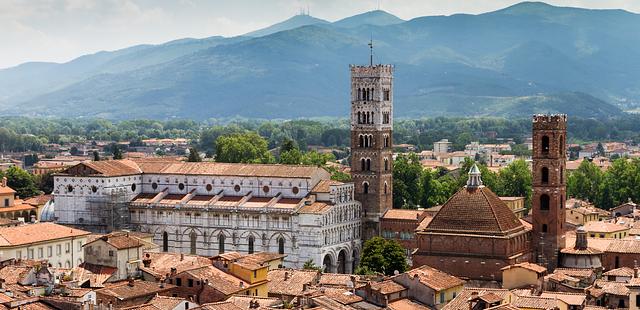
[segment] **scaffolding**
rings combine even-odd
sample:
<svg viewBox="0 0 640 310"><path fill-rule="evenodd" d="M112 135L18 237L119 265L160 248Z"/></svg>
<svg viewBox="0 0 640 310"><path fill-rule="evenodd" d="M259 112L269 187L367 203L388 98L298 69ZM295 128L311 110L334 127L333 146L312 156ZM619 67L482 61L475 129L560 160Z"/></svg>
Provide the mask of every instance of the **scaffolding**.
<svg viewBox="0 0 640 310"><path fill-rule="evenodd" d="M127 230L131 229L130 219L128 207L131 198L125 188L111 189L109 193L100 197L92 197L87 200L88 204L87 211L90 219L86 224L88 229L95 232L106 233L117 230Z"/></svg>

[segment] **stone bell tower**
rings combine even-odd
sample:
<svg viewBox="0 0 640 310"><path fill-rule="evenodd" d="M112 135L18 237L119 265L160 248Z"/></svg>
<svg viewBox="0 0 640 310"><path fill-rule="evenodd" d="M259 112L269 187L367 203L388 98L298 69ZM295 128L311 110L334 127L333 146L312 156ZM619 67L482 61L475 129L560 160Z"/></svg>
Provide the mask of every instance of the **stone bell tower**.
<svg viewBox="0 0 640 310"><path fill-rule="evenodd" d="M558 258L559 252L565 245L565 213L564 206L566 198L566 135L567 115L533 115L533 162L532 166L533 178L532 210L533 226L533 243L535 251L535 257L538 264L545 266L551 273L558 265Z"/></svg>
<svg viewBox="0 0 640 310"><path fill-rule="evenodd" d="M392 208L392 154L393 104L393 65L375 65L371 62L369 66L350 65L351 77L351 173L355 188L355 198L362 203L364 212L363 217L363 235L365 240L380 235L379 219L386 210Z"/></svg>

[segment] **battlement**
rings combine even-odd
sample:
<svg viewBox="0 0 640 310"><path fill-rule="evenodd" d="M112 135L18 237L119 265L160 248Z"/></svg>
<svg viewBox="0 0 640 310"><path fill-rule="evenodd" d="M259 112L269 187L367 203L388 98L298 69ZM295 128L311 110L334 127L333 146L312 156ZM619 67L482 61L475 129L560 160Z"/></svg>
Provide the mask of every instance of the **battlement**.
<svg viewBox="0 0 640 310"><path fill-rule="evenodd" d="M545 130L546 129L553 129L566 130L567 118L567 114L535 114L532 119L533 125L533 129Z"/></svg>
<svg viewBox="0 0 640 310"><path fill-rule="evenodd" d="M387 64L379 64L371 66L354 65L350 65L351 75L353 77L391 77L393 73L394 66Z"/></svg>

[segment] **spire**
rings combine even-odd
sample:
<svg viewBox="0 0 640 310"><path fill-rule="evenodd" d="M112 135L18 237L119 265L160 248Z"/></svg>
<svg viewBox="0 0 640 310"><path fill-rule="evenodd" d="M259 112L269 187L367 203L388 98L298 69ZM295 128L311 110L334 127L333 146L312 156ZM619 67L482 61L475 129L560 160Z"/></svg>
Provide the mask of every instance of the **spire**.
<svg viewBox="0 0 640 310"><path fill-rule="evenodd" d="M476 188L482 186L483 184L481 177L481 173L479 169L475 163L474 164L469 171L468 176L469 174L469 176L466 187L469 188Z"/></svg>
<svg viewBox="0 0 640 310"><path fill-rule="evenodd" d="M370 66L373 66L373 43L372 34L371 37L369 44L368 42L368 45L370 49Z"/></svg>

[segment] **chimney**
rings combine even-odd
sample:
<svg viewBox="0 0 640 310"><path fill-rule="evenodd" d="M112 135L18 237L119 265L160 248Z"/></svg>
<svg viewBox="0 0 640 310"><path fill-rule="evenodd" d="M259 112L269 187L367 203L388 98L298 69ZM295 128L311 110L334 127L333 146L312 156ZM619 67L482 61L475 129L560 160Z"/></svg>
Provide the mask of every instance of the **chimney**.
<svg viewBox="0 0 640 310"><path fill-rule="evenodd" d="M148 253L145 254L145 259L143 259L143 266L147 268L149 268L151 263L151 261L150 254Z"/></svg>
<svg viewBox="0 0 640 310"><path fill-rule="evenodd" d="M244 288L244 282L242 281L239 282L239 287L242 288Z"/></svg>
<svg viewBox="0 0 640 310"><path fill-rule="evenodd" d="M182 252L180 255L180 261L183 261L184 259L184 255Z"/></svg>
<svg viewBox="0 0 640 310"><path fill-rule="evenodd" d="M130 278L129 280L128 278L128 286L130 287L134 287L134 279Z"/></svg>
<svg viewBox="0 0 640 310"><path fill-rule="evenodd" d="M6 187L7 185L7 177L3 177L1 183L0 181L0 185L3 187Z"/></svg>
<svg viewBox="0 0 640 310"><path fill-rule="evenodd" d="M289 273L287 270L284 275L284 279L285 281L289 280Z"/></svg>

